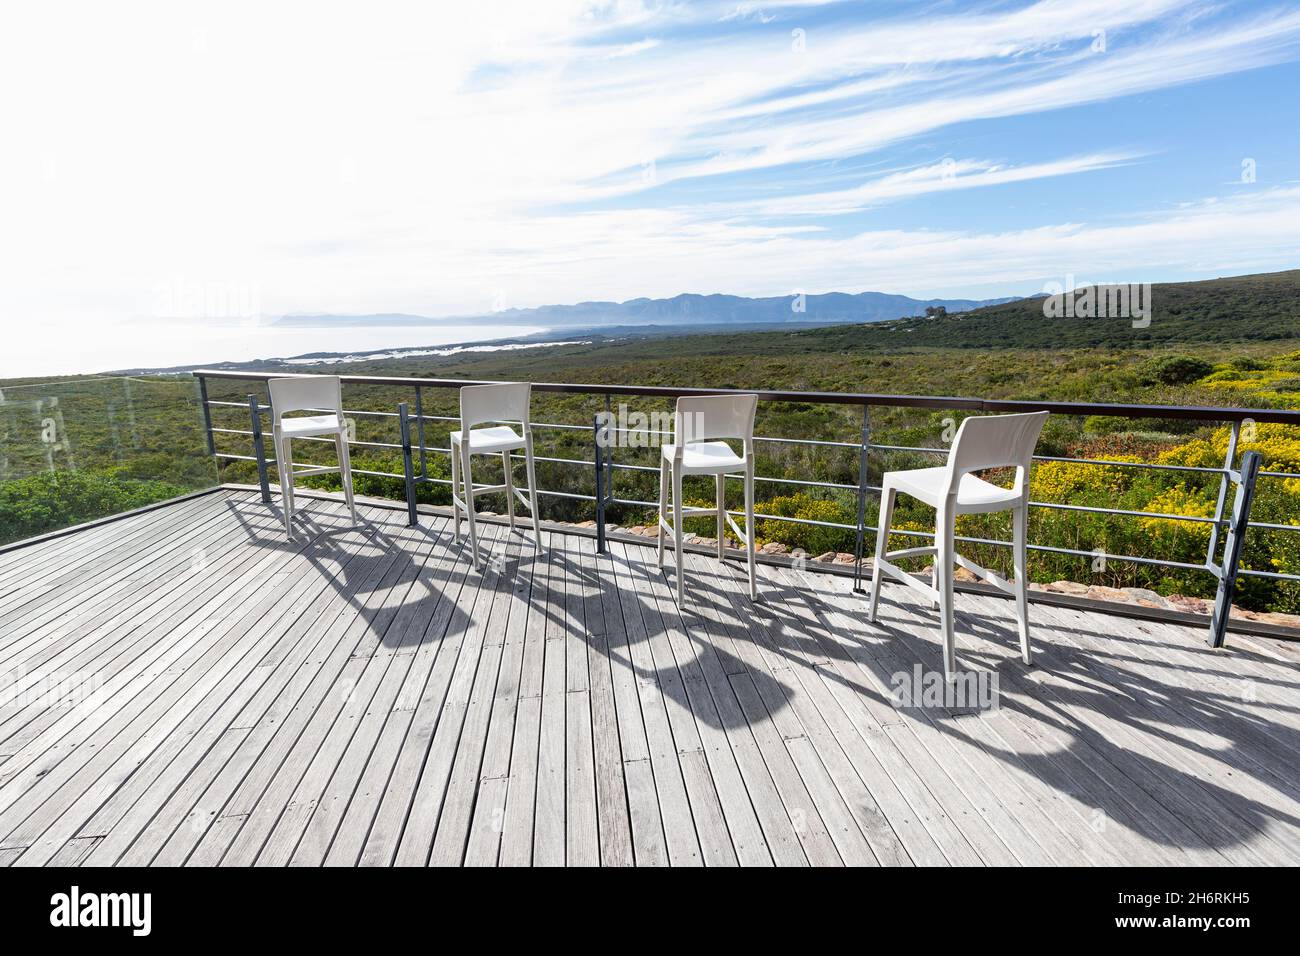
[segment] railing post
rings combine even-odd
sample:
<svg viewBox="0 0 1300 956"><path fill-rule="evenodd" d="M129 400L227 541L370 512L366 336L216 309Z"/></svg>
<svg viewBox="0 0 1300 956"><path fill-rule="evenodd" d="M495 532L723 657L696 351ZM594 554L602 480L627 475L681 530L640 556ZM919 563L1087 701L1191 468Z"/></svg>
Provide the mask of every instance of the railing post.
<svg viewBox="0 0 1300 956"><path fill-rule="evenodd" d="M870 438L870 426L869 405L864 404L860 439L855 551L854 576L853 590L861 592L861 568L864 551L864 545L867 491L869 483L868 457Z"/></svg>
<svg viewBox="0 0 1300 956"><path fill-rule="evenodd" d="M615 422L611 410L611 397L607 392L604 396L605 404L606 426L605 430L606 436L604 462L604 487L606 508L613 503L614 494L612 473L613 447L611 442L616 440Z"/></svg>
<svg viewBox="0 0 1300 956"><path fill-rule="evenodd" d="M1219 581L1208 640L1209 646L1217 648L1224 645L1232 601L1235 592L1239 563L1249 525L1249 517L1261 460L1260 453L1251 451L1243 455L1240 473L1234 476L1238 485L1225 546L1223 564L1218 570Z"/></svg>
<svg viewBox="0 0 1300 956"><path fill-rule="evenodd" d="M1220 525L1223 520L1228 488L1236 456L1241 422L1232 422L1223 469L1214 517L1216 521L1212 524L1206 559L1206 566L1214 568L1220 533Z"/></svg>
<svg viewBox="0 0 1300 956"><path fill-rule="evenodd" d="M271 503L271 495L267 471L267 466L261 422L261 414L260 401L256 394L249 394L248 399L251 421L252 439L263 501L267 504ZM276 451L278 463L279 448Z"/></svg>
<svg viewBox="0 0 1300 956"><path fill-rule="evenodd" d="M209 456L215 457L215 447L210 408L205 376L197 376L201 401L206 443Z"/></svg>
<svg viewBox="0 0 1300 956"><path fill-rule="evenodd" d="M606 477L604 464L609 435L609 397L607 393L606 397L606 412L594 415L593 422L596 515L596 551L602 554L606 552L606 495L605 491Z"/></svg>
<svg viewBox="0 0 1300 956"><path fill-rule="evenodd" d="M399 403L398 412L403 459L405 489L408 512L408 526L413 527L418 526L418 517L415 493L415 483L411 444L410 425L407 403Z"/></svg>

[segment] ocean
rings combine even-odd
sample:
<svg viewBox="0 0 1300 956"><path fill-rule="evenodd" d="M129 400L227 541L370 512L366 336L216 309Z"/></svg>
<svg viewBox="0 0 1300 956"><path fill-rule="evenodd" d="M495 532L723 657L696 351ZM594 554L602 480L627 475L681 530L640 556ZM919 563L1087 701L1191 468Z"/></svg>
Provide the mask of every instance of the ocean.
<svg viewBox="0 0 1300 956"><path fill-rule="evenodd" d="M23 334L8 334L0 348L0 379L76 374L94 374L117 370L148 368L200 367L222 363L293 357L309 353L356 353L380 350L442 349L467 343L524 336L544 330L536 327L479 324L471 326L339 326L304 328L257 325L238 326L191 323L135 323L95 326L85 322L75 327L25 328Z"/></svg>

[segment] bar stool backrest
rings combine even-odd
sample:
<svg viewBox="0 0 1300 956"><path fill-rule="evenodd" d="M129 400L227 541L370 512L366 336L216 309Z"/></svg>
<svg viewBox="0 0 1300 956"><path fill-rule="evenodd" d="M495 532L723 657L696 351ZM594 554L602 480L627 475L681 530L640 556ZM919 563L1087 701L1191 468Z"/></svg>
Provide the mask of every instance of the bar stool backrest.
<svg viewBox="0 0 1300 956"><path fill-rule="evenodd" d="M461 424L463 429L468 430L476 425L489 422L520 421L526 430L529 423L531 383L504 383L461 387L460 394Z"/></svg>
<svg viewBox="0 0 1300 956"><path fill-rule="evenodd" d="M277 422L285 413L310 410L333 411L342 418L341 381L337 376L307 375L302 376L270 379L268 385L272 407L273 420Z"/></svg>
<svg viewBox="0 0 1300 956"><path fill-rule="evenodd" d="M680 446L690 443L718 439L743 439L747 450L752 442L757 400L756 394L679 397L674 418L674 443Z"/></svg>
<svg viewBox="0 0 1300 956"><path fill-rule="evenodd" d="M948 490L950 494L955 492L962 476L968 473L993 468L1015 466L1017 470L1014 489L1021 494L1027 493L1027 478L1035 447L1049 412L1039 412L1003 415L967 417L958 429L948 460L949 478Z"/></svg>

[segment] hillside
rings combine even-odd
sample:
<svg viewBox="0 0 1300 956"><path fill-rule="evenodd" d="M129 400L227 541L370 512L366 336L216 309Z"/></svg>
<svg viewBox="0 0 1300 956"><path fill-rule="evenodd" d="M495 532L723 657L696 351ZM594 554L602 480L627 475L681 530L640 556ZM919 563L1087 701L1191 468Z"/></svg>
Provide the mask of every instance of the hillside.
<svg viewBox="0 0 1300 956"><path fill-rule="evenodd" d="M929 347L974 349L1021 348L1067 349L1092 347L1143 348L1158 344L1234 343L1284 340L1300 337L1300 270L1192 282L1153 284L1151 294L1152 312L1149 326L1135 329L1129 319L1046 318L1042 298L1024 299L980 308L963 314L934 318L915 317L865 326L802 331L793 336L793 342L816 349L885 349Z"/></svg>

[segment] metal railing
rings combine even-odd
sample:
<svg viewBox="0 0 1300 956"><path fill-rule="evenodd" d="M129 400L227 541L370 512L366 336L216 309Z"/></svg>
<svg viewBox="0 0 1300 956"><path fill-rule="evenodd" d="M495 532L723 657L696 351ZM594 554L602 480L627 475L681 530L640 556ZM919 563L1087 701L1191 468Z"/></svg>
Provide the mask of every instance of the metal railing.
<svg viewBox="0 0 1300 956"><path fill-rule="evenodd" d="M603 397L605 416L594 414L591 426L533 421L532 428L590 432L592 459L535 456L533 460L592 469L594 494L538 488L539 495L593 503L598 551L605 552L607 513L610 506L657 507L657 502L617 497L613 487L614 472L658 472L656 467L615 461L610 433L622 431L664 436L662 430L614 428L609 417L612 396L670 399L741 392L758 395L760 401L861 407L861 426L856 442L755 435L755 443L838 449L857 453L857 480L854 484L756 475L755 482L853 492L856 504L854 524L755 512L754 518L845 530L854 533L854 588L860 588L866 535L880 530L867 522L867 499L881 490L868 480L872 453L903 452L947 457L948 448L883 444L871 441L872 408L986 413L1045 411L1060 415L1172 420L1227 424L1230 429L1224 461L1219 467L1036 455L1035 462L1054 462L1220 476L1213 517L1030 500L1030 508L1209 524L1211 533L1203 562L1172 561L1140 555L1106 554L1105 559L1209 573L1218 583L1208 643L1217 647L1224 642L1232 596L1239 578L1252 576L1300 582L1300 575L1240 567L1243 544L1250 527L1300 533L1300 525L1251 522L1250 511L1258 478L1300 479L1300 474L1261 470L1258 452L1246 452L1236 464L1242 426L1251 423L1274 423L1300 427L1300 412L1273 409L1004 400L958 397L563 383L532 383L533 391ZM352 445L402 451L403 473L355 469L353 473L398 479L404 482L409 523L417 524L416 489L422 483L452 483L428 474L428 453L450 454L450 448L427 445L425 427L428 422L460 423L457 416L424 414L424 390L457 389L487 381L354 375L340 377L348 385L412 388L415 411L404 401L392 412L344 409L347 416L397 419L399 443L350 439ZM194 373L199 382L210 452L218 459L256 461L263 499L271 500L261 418L272 410L253 393L243 402L209 400L208 379L265 382L280 374L203 369ZM247 407L250 429L213 427L212 408ZM252 456L218 451L213 437L224 433L251 438ZM1029 550L1091 558L1098 552L1029 542ZM958 535L956 541L1009 548L1009 541ZM932 532L890 528L893 535L933 538Z"/></svg>

